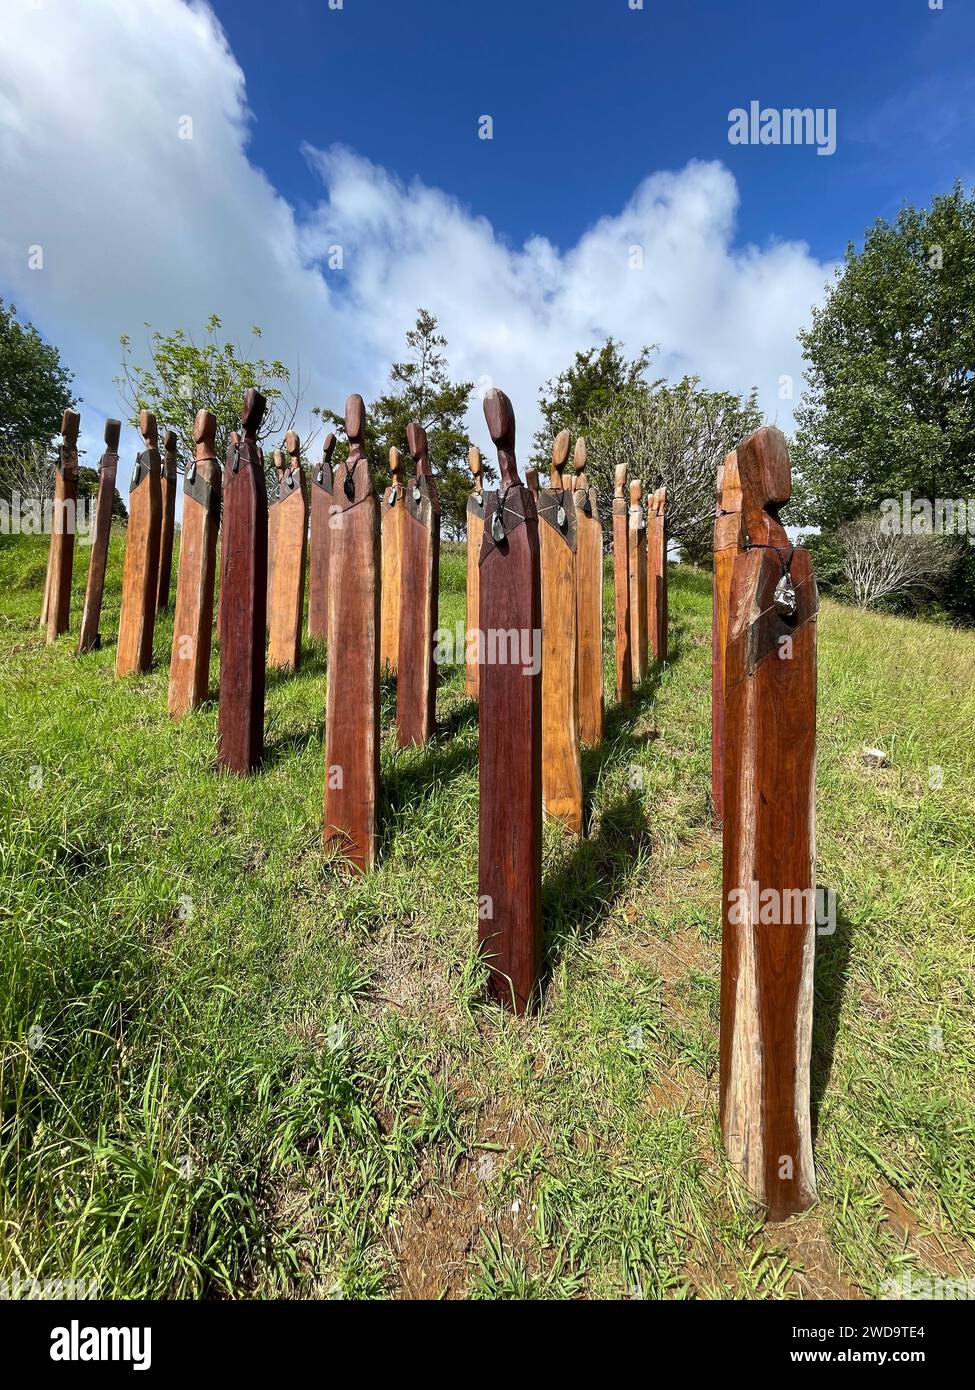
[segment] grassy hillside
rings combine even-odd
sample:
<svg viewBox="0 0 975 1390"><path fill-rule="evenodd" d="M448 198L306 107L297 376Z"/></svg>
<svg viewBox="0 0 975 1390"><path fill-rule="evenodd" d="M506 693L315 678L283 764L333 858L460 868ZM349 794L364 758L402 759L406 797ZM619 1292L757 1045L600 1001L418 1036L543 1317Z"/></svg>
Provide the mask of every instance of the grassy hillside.
<svg viewBox="0 0 975 1390"><path fill-rule="evenodd" d="M710 578L677 566L671 573L674 660L645 685L627 719L610 706L608 742L584 757L592 833L581 843L548 826L544 861L547 979L542 1010L521 1022L484 1003L476 956L477 724L458 669L445 675L437 744L421 752L394 749L394 691L383 690L382 835L378 872L354 883L321 853L323 660L312 648L298 677L269 679L266 768L247 782L216 775L214 704L174 728L165 715L170 621L157 629L157 667L147 679L114 680L114 645L81 660L73 656L88 552L80 552L70 635L48 650L36 626L47 552L42 539L0 539L0 854L0 1204L0 1274L95 1279L103 1296L823 1297L877 1293L892 1276L975 1277L975 635L823 605L820 666L819 882L838 892L838 931L818 941L814 1071L820 1204L795 1222L764 1228L720 1154L716 1105L721 843L709 816ZM451 552L442 563L441 622L464 616L464 557ZM113 540L102 632L115 633L120 589L121 541ZM868 770L859 753L864 742L887 750L892 766Z"/></svg>

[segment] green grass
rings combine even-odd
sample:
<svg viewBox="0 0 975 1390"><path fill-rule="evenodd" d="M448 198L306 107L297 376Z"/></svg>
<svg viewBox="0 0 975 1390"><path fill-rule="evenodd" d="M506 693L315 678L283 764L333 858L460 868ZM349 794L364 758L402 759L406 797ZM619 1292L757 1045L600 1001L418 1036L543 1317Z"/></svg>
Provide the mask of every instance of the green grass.
<svg viewBox="0 0 975 1390"><path fill-rule="evenodd" d="M544 865L547 981L540 1011L521 1022L486 1004L476 955L477 723L458 670L448 671L439 698L441 734L429 750L395 750L393 691L384 690L382 835L378 871L358 882L321 854L323 660L311 647L300 675L269 681L266 768L246 782L214 773L215 706L174 727L165 715L170 622L157 628L157 668L146 679L114 680L114 644L80 661L73 652L88 552L79 553L71 636L46 649L37 627L46 543L23 537L0 541L0 855L0 1275L95 1280L103 1296L471 1297L475 1298L876 1296L891 1276L975 1277L975 988L975 634L822 605L817 877L838 893L838 930L818 943L814 1064L820 1203L797 1221L764 1228L719 1150L716 1104L721 845L709 813L710 578L678 566L671 573L674 660L644 686L628 719L611 708L608 742L584 756L592 833L580 843L547 826ZM464 616L463 555L443 555L441 622ZM103 633L117 626L122 543L113 539ZM863 743L884 747L892 766L871 771L859 757Z"/></svg>

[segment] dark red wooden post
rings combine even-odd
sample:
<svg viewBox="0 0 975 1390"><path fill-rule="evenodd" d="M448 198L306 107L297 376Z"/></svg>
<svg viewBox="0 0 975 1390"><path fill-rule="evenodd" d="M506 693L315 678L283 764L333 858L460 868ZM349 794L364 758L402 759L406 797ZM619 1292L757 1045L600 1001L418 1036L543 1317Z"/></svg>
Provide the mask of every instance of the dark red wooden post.
<svg viewBox="0 0 975 1390"><path fill-rule="evenodd" d="M616 675L617 697L621 705L628 705L632 698L631 624L630 609L628 508L626 494L626 464L615 468L612 514L613 522L613 549Z"/></svg>
<svg viewBox="0 0 975 1390"><path fill-rule="evenodd" d="M118 448L121 425L118 420L108 419L105 424L104 439L106 447L100 460L98 472L99 480L92 531L91 550L83 613L77 650L79 655L101 647L99 627L102 604L118 464Z"/></svg>
<svg viewBox="0 0 975 1390"><path fill-rule="evenodd" d="M436 725L437 667L434 658L438 618L440 531L440 505L429 459L426 431L415 422L407 426L407 443L415 465L415 478L405 489L403 504L402 557L400 579L400 614L397 671L397 741L400 747L425 744L433 735Z"/></svg>
<svg viewBox="0 0 975 1390"><path fill-rule="evenodd" d="M479 943L490 969L490 988L493 995L522 1013L535 996L542 952L541 905L542 806L541 801L541 577L537 514L533 495L519 480L515 455L515 419L510 401L503 393L493 388L484 399L485 417L499 456L500 490L486 493L484 532L480 561L480 626L485 642L480 677Z"/></svg>
<svg viewBox="0 0 975 1390"><path fill-rule="evenodd" d="M268 645L268 666L296 671L300 666L308 528L308 495L297 432L289 431L286 437L287 458L279 482L279 497L273 509L277 515L275 527L269 530L269 539L273 535L275 550L275 562L269 585Z"/></svg>
<svg viewBox="0 0 975 1390"><path fill-rule="evenodd" d="M217 763L221 768L242 775L255 771L262 759L264 742L266 600L267 578L267 499L264 472L257 436L266 408L266 398L254 388L247 388L241 413L241 431L230 436L223 479L223 530L221 544L221 595L219 609L220 675Z"/></svg>
<svg viewBox="0 0 975 1390"><path fill-rule="evenodd" d="M144 409L140 414L139 425L146 447L138 456L130 484L128 520L116 661L116 675L144 674L151 669L157 594L162 512L160 463L155 415Z"/></svg>
<svg viewBox="0 0 975 1390"><path fill-rule="evenodd" d="M177 434L171 429L164 434L164 455L161 468L161 522L160 551L157 592L157 613L168 609L169 603L175 530L175 506L177 486Z"/></svg>
<svg viewBox="0 0 975 1390"><path fill-rule="evenodd" d="M308 635L312 638L323 643L328 639L330 510L332 503L333 474L331 460L336 441L334 434L329 433L324 440L321 462L313 474L310 497Z"/></svg>
<svg viewBox="0 0 975 1390"><path fill-rule="evenodd" d="M472 445L468 452L468 463L474 482L474 488L467 501L466 508L467 542L465 653L465 686L467 695L476 701L479 693L479 655L473 635L479 631L479 556L483 540L484 518L483 467L480 450Z"/></svg>
<svg viewBox="0 0 975 1390"><path fill-rule="evenodd" d="M79 470L77 448L80 415L72 410L65 410L62 421L62 444L59 451L55 474L54 508L52 514L52 531L50 544L47 598L47 642L51 643L68 630L75 536Z"/></svg>
<svg viewBox="0 0 975 1390"><path fill-rule="evenodd" d="M212 638L216 553L221 497L221 469L215 454L216 417L210 411L200 410L194 421L195 457L184 473L181 539L167 708L172 717L179 718L202 703L208 696Z"/></svg>

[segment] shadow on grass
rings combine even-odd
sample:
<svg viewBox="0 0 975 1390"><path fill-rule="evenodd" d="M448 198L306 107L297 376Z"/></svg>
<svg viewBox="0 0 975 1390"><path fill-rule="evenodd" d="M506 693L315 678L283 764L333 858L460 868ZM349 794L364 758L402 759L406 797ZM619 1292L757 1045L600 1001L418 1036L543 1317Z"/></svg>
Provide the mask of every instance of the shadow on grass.
<svg viewBox="0 0 975 1390"><path fill-rule="evenodd" d="M811 1098L813 1143L817 1138L820 1109L831 1078L840 1018L850 973L850 961L854 926L837 905L834 933L817 936L815 961L813 1034L811 1064ZM818 884L818 891L825 896L830 891Z"/></svg>

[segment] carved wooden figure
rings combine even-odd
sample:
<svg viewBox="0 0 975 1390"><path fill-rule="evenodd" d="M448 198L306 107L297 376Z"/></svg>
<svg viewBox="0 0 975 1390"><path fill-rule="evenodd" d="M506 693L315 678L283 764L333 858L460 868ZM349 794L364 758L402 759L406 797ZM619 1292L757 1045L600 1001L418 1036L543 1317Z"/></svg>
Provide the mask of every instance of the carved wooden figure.
<svg viewBox="0 0 975 1390"><path fill-rule="evenodd" d="M489 431L498 451L500 478L498 491L486 494L484 530L480 561L480 624L487 640L480 680L479 761L479 947L489 966L489 987L492 995L522 1013L535 996L542 952L541 899L542 793L542 696L538 646L542 622L539 529L534 495L520 483L515 455L515 419L510 401L503 393L494 388L485 396L484 409Z"/></svg>
<svg viewBox="0 0 975 1390"><path fill-rule="evenodd" d="M397 743L402 747L428 743L436 728L437 666L434 657L439 607L440 504L430 465L426 431L415 422L407 426L408 447L415 464L415 478L405 491L402 548L400 621L397 689Z"/></svg>
<svg viewBox="0 0 975 1390"><path fill-rule="evenodd" d="M336 441L333 433L328 433L323 443L322 459L313 474L310 492L308 629L309 637L320 642L327 641L330 575L329 568L333 474L331 460Z"/></svg>
<svg viewBox="0 0 975 1390"><path fill-rule="evenodd" d="M717 470L717 492L714 540L712 628L712 798L716 823L722 822L724 811L724 743L725 739L724 674L732 571L735 557L740 548L741 516L741 491L738 478L737 455L732 451Z"/></svg>
<svg viewBox="0 0 975 1390"><path fill-rule="evenodd" d="M381 535L382 571L380 657L382 669L390 673L397 672L399 654L401 603L401 578L403 535L406 514L402 454L393 446L389 452L391 483L384 493L382 500Z"/></svg>
<svg viewBox="0 0 975 1390"><path fill-rule="evenodd" d="M582 744L596 746L602 741L604 730L604 708L602 643L603 535L595 489L589 487L585 473L586 441L580 437L574 451L575 484L573 496L576 512L577 540L576 562L577 580L577 618L579 682L579 734Z"/></svg>
<svg viewBox="0 0 975 1390"><path fill-rule="evenodd" d="M286 436L287 463L279 485L280 496L275 506L277 520L274 534L275 562L270 591L268 666L296 671L300 666L308 528L308 493L301 459L299 435L290 430Z"/></svg>
<svg viewBox="0 0 975 1390"><path fill-rule="evenodd" d="M183 507L168 696L168 714L177 719L201 704L208 697L213 624L217 537L219 528L221 500L221 469L215 454L216 417L208 410L200 410L194 420L195 456L184 472Z"/></svg>
<svg viewBox="0 0 975 1390"><path fill-rule="evenodd" d="M579 739L579 693L576 577L577 519L573 496L562 488L562 468L568 456L569 433L563 430L553 445L551 486L539 493L537 501L542 583L542 790L544 814L578 835L582 830L582 784Z"/></svg>
<svg viewBox="0 0 975 1390"><path fill-rule="evenodd" d="M123 581L116 662L116 676L147 673L152 665L152 648L156 609L162 514L161 483L161 463L157 445L157 429L155 415L144 409L139 417L139 428L146 446L137 459L130 486L128 527L123 572Z"/></svg>
<svg viewBox="0 0 975 1390"><path fill-rule="evenodd" d="M628 705L632 698L632 665L630 603L628 507L625 494L626 480L626 465L615 467L612 516L613 520L613 555L615 634L616 680L617 698L621 705Z"/></svg>
<svg viewBox="0 0 975 1390"><path fill-rule="evenodd" d="M647 529L642 502L642 485L637 479L629 483L630 502L628 520L628 563L629 567L631 664L633 683L637 684L647 677L648 667Z"/></svg>
<svg viewBox="0 0 975 1390"><path fill-rule="evenodd" d="M474 480L474 488L468 499L466 509L467 535L465 661L465 685L468 696L477 700L479 688L479 654L471 634L479 633L479 567L478 560L483 538L485 496L483 490L483 465L480 450L472 445L468 453L468 464Z"/></svg>
<svg viewBox="0 0 975 1390"><path fill-rule="evenodd" d="M276 558L277 529L279 518L278 503L283 496L282 487L288 469L285 452L279 448L273 451L272 461L275 472L275 478L268 499L268 541L266 618L270 630L271 612L271 604Z"/></svg>
<svg viewBox="0 0 975 1390"><path fill-rule="evenodd" d="M83 613L77 650L79 655L101 647L99 628L112 520L112 513L118 465L118 448L121 425L119 420L109 419L105 422L104 439L106 447L99 463L98 474L98 489L92 531L91 547Z"/></svg>
<svg viewBox="0 0 975 1390"><path fill-rule="evenodd" d="M168 611L169 604L175 531L175 508L177 485L177 434L171 429L165 432L163 442L163 454L160 479L161 489L161 520L160 551L157 590L157 612Z"/></svg>
<svg viewBox="0 0 975 1390"><path fill-rule="evenodd" d="M264 745L266 600L267 592L267 497L262 455L256 439L266 408L266 398L254 388L247 388L241 413L241 429L230 436L222 484L221 590L219 607L220 675L217 760L219 767L242 776L252 772L261 764Z"/></svg>
<svg viewBox="0 0 975 1390"><path fill-rule="evenodd" d="M817 590L808 551L791 546L778 514L791 495L790 463L785 437L769 426L750 437L737 451L745 548L734 558L725 671L725 796L720 1064L720 1109L723 1141L747 1188L777 1221L807 1208L817 1198L811 1136L810 1083L815 935L814 807L815 803Z"/></svg>
<svg viewBox="0 0 975 1390"><path fill-rule="evenodd" d="M348 457L335 473L332 502L339 514L331 535L330 561L329 652L325 738L325 776L324 841L336 841L344 854L362 873L371 869L375 862L379 776L380 506L363 446L364 406L360 395L351 395L346 402L345 421L350 447Z"/></svg>
<svg viewBox="0 0 975 1390"><path fill-rule="evenodd" d="M532 493L537 498L539 491L539 477L537 469L527 469L525 476L525 485Z"/></svg>
<svg viewBox="0 0 975 1390"><path fill-rule="evenodd" d="M647 583L648 627L652 657L655 662L662 662L667 660L669 619L668 610L666 508L666 487L660 487L653 492L649 501L647 521L647 550L648 560Z"/></svg>
<svg viewBox="0 0 975 1390"><path fill-rule="evenodd" d="M46 596L47 642L51 643L68 630L75 539L79 468L78 464L77 441L80 419L78 412L65 410L62 421L62 441L55 470L55 483Z"/></svg>

